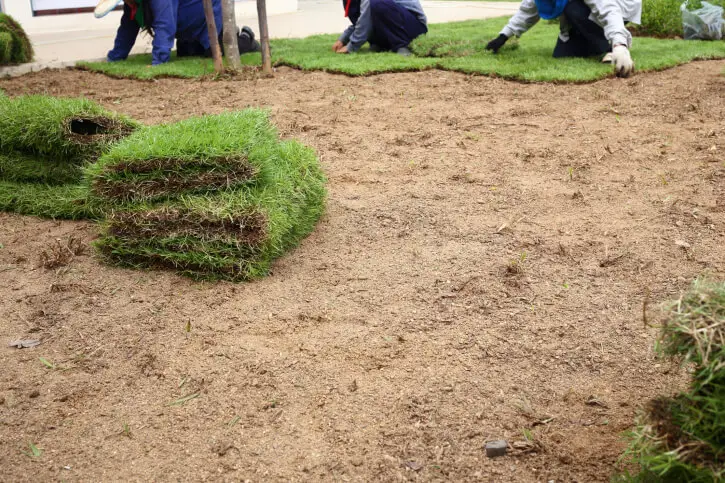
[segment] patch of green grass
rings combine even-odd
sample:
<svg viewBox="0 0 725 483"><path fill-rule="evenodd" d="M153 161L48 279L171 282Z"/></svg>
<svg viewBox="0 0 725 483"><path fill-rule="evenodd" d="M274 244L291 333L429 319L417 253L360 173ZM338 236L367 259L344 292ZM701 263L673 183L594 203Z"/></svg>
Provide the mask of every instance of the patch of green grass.
<svg viewBox="0 0 725 483"><path fill-rule="evenodd" d="M640 465L642 471L635 475L624 475L623 480L644 482L655 481L683 481L712 482L725 480L725 284L698 280L684 296L671 306L668 319L664 326L658 348L661 353L675 358L693 369L692 381L687 391L671 398L662 397L649 404L647 413L641 416L632 435L632 441L624 457Z"/></svg>
<svg viewBox="0 0 725 483"><path fill-rule="evenodd" d="M613 75L611 66L602 64L596 59L553 59L552 54L559 31L558 25L541 22L524 35L517 43L510 44L496 56L484 49L489 40L496 37L508 18L491 19L432 25L428 34L417 39L411 46L415 55L407 58L393 53L371 53L365 48L359 53L352 55L335 54L330 49L337 35L319 35L301 39L278 39L272 41L273 59L276 65L285 65L305 70L319 70L356 76L392 72L417 71L429 69L441 69L527 81L574 82L589 82ZM710 59L725 58L725 42L712 42L635 38L632 53L639 72L659 70L698 59ZM209 72L207 65L200 59L176 59L161 67L149 67L150 55L133 57L126 61L114 63L80 63L83 68L116 76L145 79L161 76L188 77L199 77ZM246 54L241 58L246 65L259 64L259 54Z"/></svg>
<svg viewBox="0 0 725 483"><path fill-rule="evenodd" d="M131 267L172 268L195 278L240 281L267 275L273 260L297 244L311 232L324 209L325 179L314 151L294 141L280 142L264 111L248 110L240 112L191 119L170 125L145 128L121 143L88 170L95 198L110 205L109 215L97 245L102 255L112 263ZM166 193L162 202L152 203L147 196L131 200L105 197L105 191L96 192L97 181L108 177L109 169L123 162L125 166L149 159L173 159L180 161L152 174L160 179L186 180L192 182L173 193ZM221 187L195 186L204 194L188 195L188 188L196 180L203 180L205 173L195 169L201 160L216 158L220 156L241 156L254 167L254 175L242 183ZM137 180L137 172L115 171L114 176L120 184L126 179Z"/></svg>
<svg viewBox="0 0 725 483"><path fill-rule="evenodd" d="M683 27L682 14L680 8L683 0L643 0L643 4L641 25L637 26L633 26L632 31L637 35L645 35L664 38L683 37ZM690 1L690 9L696 9L701 7L699 0ZM725 0L708 0L709 3L721 6L725 6Z"/></svg>
<svg viewBox="0 0 725 483"><path fill-rule="evenodd" d="M0 65L15 64L31 62L34 55L32 45L28 37L18 22L12 17L4 13L0 13Z"/></svg>

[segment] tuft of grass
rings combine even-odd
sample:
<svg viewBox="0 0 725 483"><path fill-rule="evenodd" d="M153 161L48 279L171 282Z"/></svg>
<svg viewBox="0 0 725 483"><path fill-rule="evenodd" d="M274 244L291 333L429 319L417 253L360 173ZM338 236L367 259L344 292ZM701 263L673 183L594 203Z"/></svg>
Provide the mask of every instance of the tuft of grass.
<svg viewBox="0 0 725 483"><path fill-rule="evenodd" d="M725 284L700 279L695 282L688 292L670 307L668 319L664 325L658 347L660 353L673 357L694 369L690 386L687 391L670 398L662 397L650 402L646 413L639 417L636 428L631 432L631 444L623 457L640 465L641 471L635 475L625 475L622 479L632 481L684 481L709 482L725 480Z"/></svg>
<svg viewBox="0 0 725 483"><path fill-rule="evenodd" d="M662 38L666 38L683 37L683 27L682 14L680 8L683 0L643 0L641 25L637 26L633 26L632 31L634 35L644 35ZM688 5L688 8L693 9L701 8L701 2L698 0L691 0ZM725 0L708 0L709 3L725 7Z"/></svg>
<svg viewBox="0 0 725 483"><path fill-rule="evenodd" d="M34 54L31 42L19 23L12 17L4 13L0 13L0 65L15 64L32 62Z"/></svg>
<svg viewBox="0 0 725 483"><path fill-rule="evenodd" d="M28 449L27 451L23 451L24 454L32 458L37 458L41 456L42 456L43 452L42 448L40 448L32 442L28 442Z"/></svg>
<svg viewBox="0 0 725 483"><path fill-rule="evenodd" d="M553 59L552 54L559 31L558 25L541 22L528 32L517 42L513 40L497 55L484 50L485 45L498 34L508 18L489 19L430 25L428 34L415 40L411 46L415 56L403 57L393 53L373 53L364 48L359 54L343 55L333 53L330 48L337 35L318 35L300 39L277 39L272 41L274 63L304 70L318 70L355 76L434 69L457 71L469 74L488 75L529 82L588 82L612 76L612 66L599 63L599 58L581 59ZM660 70L699 59L725 59L725 42L688 41L647 38L635 38L632 53L639 72ZM159 68L150 66L150 55L141 55L121 62L81 63L82 68L118 77L145 79L168 76L198 78L209 73L210 66L198 59L175 59ZM248 65L260 64L259 54L244 54L241 61Z"/></svg>
<svg viewBox="0 0 725 483"><path fill-rule="evenodd" d="M266 275L273 260L297 244L311 232L324 209L325 179L314 151L294 141L280 142L264 110L248 110L240 112L191 119L170 125L147 128L119 144L87 171L95 199L109 206L109 215L97 244L101 254L110 262L129 267L171 268L196 278L207 279L246 280ZM160 200L145 193L120 199L106 197L103 189L98 190L98 181L112 178L120 184L138 180L136 171L115 169L145 162L149 159L173 159L177 161L153 173L153 179L175 179L186 181ZM254 176L223 187L190 183L205 177L197 168L205 165L201 161L220 157L242 157L253 167Z"/></svg>

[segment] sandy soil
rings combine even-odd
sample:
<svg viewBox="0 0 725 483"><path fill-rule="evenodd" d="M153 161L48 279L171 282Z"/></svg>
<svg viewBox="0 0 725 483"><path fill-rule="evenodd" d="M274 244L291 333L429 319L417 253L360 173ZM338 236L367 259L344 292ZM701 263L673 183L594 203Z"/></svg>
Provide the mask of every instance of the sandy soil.
<svg viewBox="0 0 725 483"><path fill-rule="evenodd" d="M700 273L725 276L725 62L696 63L659 73L578 86L528 85L438 71L357 79L282 69L273 80L134 82L77 71L46 72L0 83L9 94L84 95L145 122L155 123L252 106L268 106L284 137L297 137L317 149L330 180L328 211L315 233L276 265L271 277L249 284L200 284L167 272L139 272L103 266L88 252L55 271L40 268L41 253L58 239L94 239L95 225L0 214L0 339L39 338L44 343L33 349L0 348L0 463L4 481L197 480L259 481L372 480L609 481L638 407L654 396L678 390L685 380L681 371L653 355L656 329L644 327L643 304L655 319L657 304L677 296ZM488 460L482 447L498 437L517 444L508 457ZM44 449L41 458L25 456L29 441ZM523 428L530 428L535 443L525 445Z"/></svg>

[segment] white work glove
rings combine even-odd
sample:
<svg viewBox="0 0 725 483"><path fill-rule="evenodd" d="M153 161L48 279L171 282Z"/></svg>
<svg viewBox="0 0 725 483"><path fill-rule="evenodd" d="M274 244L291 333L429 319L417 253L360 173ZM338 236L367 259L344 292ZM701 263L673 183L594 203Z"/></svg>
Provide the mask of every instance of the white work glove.
<svg viewBox="0 0 725 483"><path fill-rule="evenodd" d="M628 77L634 72L634 63L627 47L623 45L616 45L613 47L611 61L614 67L616 75L619 77Z"/></svg>

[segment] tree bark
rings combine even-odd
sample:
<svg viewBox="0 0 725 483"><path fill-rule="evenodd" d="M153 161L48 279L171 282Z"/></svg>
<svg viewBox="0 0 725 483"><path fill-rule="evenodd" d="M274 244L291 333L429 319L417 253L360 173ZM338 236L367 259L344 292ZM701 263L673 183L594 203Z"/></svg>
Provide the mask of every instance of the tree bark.
<svg viewBox="0 0 725 483"><path fill-rule="evenodd" d="M266 8L266 0L257 0L257 7L259 23L261 51L262 55L262 73L269 76L273 75L270 51L268 26Z"/></svg>
<svg viewBox="0 0 725 483"><path fill-rule="evenodd" d="M241 70L241 64L237 36L237 26L235 12L235 0L222 0L223 35L224 51L228 62L232 69L237 70Z"/></svg>
<svg viewBox="0 0 725 483"><path fill-rule="evenodd" d="M202 0L208 31L209 41L213 59L215 72L218 74L223 74L224 69L221 51L218 39L218 33L215 22L212 3L212 0Z"/></svg>

